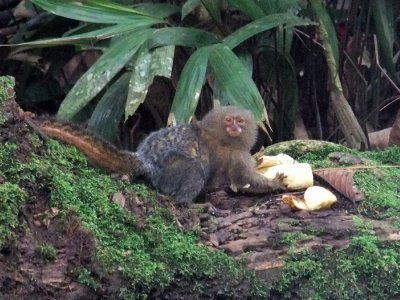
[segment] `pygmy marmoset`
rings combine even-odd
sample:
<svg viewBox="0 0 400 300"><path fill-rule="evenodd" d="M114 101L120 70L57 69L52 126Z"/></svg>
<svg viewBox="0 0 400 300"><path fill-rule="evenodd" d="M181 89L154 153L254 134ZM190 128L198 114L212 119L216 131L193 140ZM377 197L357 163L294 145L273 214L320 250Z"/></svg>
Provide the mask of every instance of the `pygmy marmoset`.
<svg viewBox="0 0 400 300"><path fill-rule="evenodd" d="M272 180L267 178L256 172L254 162L251 156L250 151L255 142L257 135L257 125L251 113L245 109L234 106L221 106L212 110L198 123L180 125L155 131L143 140L136 152L122 151L112 145L71 126L51 121L43 121L40 126L44 133L50 136L74 145L100 166L110 171L129 175L133 177L143 175L150 180L153 186L163 193L173 195L179 203L191 203L196 196L205 188L216 188L228 185L234 186L239 190L257 193L262 193L285 188L281 174Z"/></svg>

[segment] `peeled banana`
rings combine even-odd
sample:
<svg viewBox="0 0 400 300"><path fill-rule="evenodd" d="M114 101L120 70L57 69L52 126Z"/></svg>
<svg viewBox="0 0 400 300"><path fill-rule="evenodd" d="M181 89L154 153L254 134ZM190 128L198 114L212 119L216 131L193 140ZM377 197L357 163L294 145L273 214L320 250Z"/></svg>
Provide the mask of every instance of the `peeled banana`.
<svg viewBox="0 0 400 300"><path fill-rule="evenodd" d="M326 189L322 187L318 186L313 186L308 188L305 192L303 197L298 197L294 195L282 195L282 201L290 207L295 210L301 210L312 211L324 209L328 208L337 201L336 197L333 193Z"/></svg>
<svg viewBox="0 0 400 300"><path fill-rule="evenodd" d="M276 156L262 156L257 167L257 171L261 173L266 177L271 179L275 178L277 174L285 174L284 184L287 186L288 190L296 190L303 189L309 187L313 185L313 177L312 170L311 166L307 163L298 163L292 158L288 155L284 154L280 154Z"/></svg>

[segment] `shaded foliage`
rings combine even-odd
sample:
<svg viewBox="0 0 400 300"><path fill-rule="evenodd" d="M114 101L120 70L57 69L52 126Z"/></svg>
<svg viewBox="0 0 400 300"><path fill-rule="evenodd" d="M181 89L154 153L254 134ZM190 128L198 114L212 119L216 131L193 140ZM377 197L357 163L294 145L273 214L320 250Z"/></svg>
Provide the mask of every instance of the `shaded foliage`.
<svg viewBox="0 0 400 300"><path fill-rule="evenodd" d="M57 110L60 119L89 120L92 129L115 143L122 123L123 132L131 131L130 136L123 135L122 144L131 147L129 140L136 140L143 128L149 131L170 124L188 122L196 112L201 116L211 107L212 102L231 103L249 108L260 121L270 116L274 140L286 140L298 136L339 141L344 137L351 146L360 147L367 142L361 128L370 131L390 126L394 116L392 112L399 107L397 80L398 23L399 5L391 1L326 1L314 0L306 3L296 0L240 1L172 1L168 3L151 3L147 1L119 1L124 4L107 1L86 1L82 5L72 1L48 0L34 0L34 5L23 2L10 12L19 16L22 6L26 5L28 13L16 19L19 24L42 21L42 26L22 27L16 30L7 43L26 42L6 53L11 60L24 62L18 68L20 72L13 71L9 62L7 68L15 74L20 84L20 100L26 107L53 111ZM103 54L92 59L82 58L90 50ZM117 105L106 104L119 95L122 89L124 97L119 98ZM143 121L149 117L154 120L151 125ZM380 110L388 104L393 110ZM121 82L120 77L130 78ZM51 15L40 8L56 14Z"/></svg>

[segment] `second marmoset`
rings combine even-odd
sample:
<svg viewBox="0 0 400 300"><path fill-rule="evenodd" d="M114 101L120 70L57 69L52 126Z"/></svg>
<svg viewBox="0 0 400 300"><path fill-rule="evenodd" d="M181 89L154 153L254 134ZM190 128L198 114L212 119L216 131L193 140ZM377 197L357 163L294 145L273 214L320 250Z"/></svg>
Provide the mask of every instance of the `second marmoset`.
<svg viewBox="0 0 400 300"><path fill-rule="evenodd" d="M185 124L159 130L149 135L139 146L136 152L122 151L112 145L71 126L50 121L45 121L40 124L42 131L50 136L74 145L78 148L101 167L111 171L129 175L135 177L143 175L149 179L154 187L163 193L173 195L179 203L190 203L205 188L216 188L232 184L240 190L257 193L262 193L285 188L280 175L272 180L265 177L256 172L250 151L255 142L257 135L257 125L251 113L245 109L234 106L222 106L212 110L200 121L194 124Z"/></svg>

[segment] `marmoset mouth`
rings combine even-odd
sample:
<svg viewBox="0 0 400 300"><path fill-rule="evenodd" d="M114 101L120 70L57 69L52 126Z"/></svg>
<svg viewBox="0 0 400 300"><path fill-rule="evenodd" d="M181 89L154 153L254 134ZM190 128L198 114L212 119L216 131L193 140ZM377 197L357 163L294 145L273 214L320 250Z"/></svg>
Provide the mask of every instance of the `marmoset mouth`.
<svg viewBox="0 0 400 300"><path fill-rule="evenodd" d="M229 135L229 136L234 137L238 137L241 133L242 131L240 127L236 128L229 127L228 126L226 130Z"/></svg>

